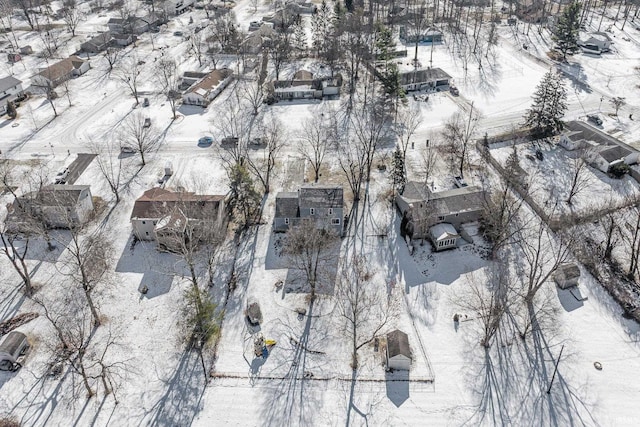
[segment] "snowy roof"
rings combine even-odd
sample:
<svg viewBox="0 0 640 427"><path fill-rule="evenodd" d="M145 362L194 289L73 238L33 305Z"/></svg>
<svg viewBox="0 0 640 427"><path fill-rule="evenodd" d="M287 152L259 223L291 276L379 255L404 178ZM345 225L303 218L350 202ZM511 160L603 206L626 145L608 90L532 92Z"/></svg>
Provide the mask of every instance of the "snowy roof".
<svg viewBox="0 0 640 427"><path fill-rule="evenodd" d="M387 334L387 350L389 358L400 355L403 355L411 359L412 358L407 334L397 329Z"/></svg>
<svg viewBox="0 0 640 427"><path fill-rule="evenodd" d="M569 263L565 264L561 264L557 269L553 277L557 280L569 280L574 279L580 277L580 270L578 266L574 263Z"/></svg>
<svg viewBox="0 0 640 427"><path fill-rule="evenodd" d="M22 81L12 76L8 76L1 79L0 80L0 92L3 92L18 85L22 83Z"/></svg>
<svg viewBox="0 0 640 427"><path fill-rule="evenodd" d="M413 70L406 72L401 72L399 75L401 85L405 85L409 84L429 82L434 82L438 80L442 80L451 79L451 76L439 68L428 68L424 69Z"/></svg>
<svg viewBox="0 0 640 427"><path fill-rule="evenodd" d="M607 148L600 150L598 154L609 163L622 159L633 153L632 151L626 148L619 146L612 146Z"/></svg>
<svg viewBox="0 0 640 427"><path fill-rule="evenodd" d="M582 136L582 139L593 141L600 145L620 145L620 141L605 133L583 122L577 121L570 121L565 123L565 128L569 131L574 131L581 132ZM577 136L571 138L573 141L580 139L576 134L572 134Z"/></svg>
<svg viewBox="0 0 640 427"><path fill-rule="evenodd" d="M426 183L422 182L414 181L410 181L406 183L406 184L402 193L402 197L406 199L415 200L426 200L430 193Z"/></svg>
<svg viewBox="0 0 640 427"><path fill-rule="evenodd" d="M106 32L99 34L98 35L91 38L84 43L89 43L93 44L97 46L109 43L113 38L110 31L106 31Z"/></svg>
<svg viewBox="0 0 640 427"><path fill-rule="evenodd" d="M314 185L312 186L305 186L300 189L299 196L299 206L304 208L308 207L319 208L343 208L343 191L342 187L330 186L322 186Z"/></svg>
<svg viewBox="0 0 640 427"><path fill-rule="evenodd" d="M38 193L37 196L36 201L44 206L75 206L83 192L90 189L90 186L86 185L60 185L56 184L43 187Z"/></svg>
<svg viewBox="0 0 640 427"><path fill-rule="evenodd" d="M70 74L74 69L78 69L87 61L75 55L73 55L48 67L41 70L38 74L42 76L51 81L55 81Z"/></svg>
<svg viewBox="0 0 640 427"><path fill-rule="evenodd" d="M469 186L431 194L428 204L433 215L440 215L470 211L474 211L482 209L484 191L477 186Z"/></svg>
<svg viewBox="0 0 640 427"><path fill-rule="evenodd" d="M226 68L222 69L218 69L214 70L209 73L201 80L189 89L188 93L194 93L198 94L202 96L206 96L208 92L217 87L220 83L222 81L231 75L232 71Z"/></svg>
<svg viewBox="0 0 640 427"><path fill-rule="evenodd" d="M275 217L282 218L292 218L298 216L298 192L281 192L276 195L276 208Z"/></svg>
<svg viewBox="0 0 640 427"><path fill-rule="evenodd" d="M313 73L309 71L305 70L298 70L293 76L292 80L312 80L313 78Z"/></svg>
<svg viewBox="0 0 640 427"><path fill-rule="evenodd" d="M131 219L138 218L159 218L164 216L169 212L175 209L181 209L189 218L200 218L211 217L217 210L219 203L226 197L222 195L197 195L192 192L178 191L174 192L163 188L156 187L145 192L141 197L137 199L132 210Z"/></svg>
<svg viewBox="0 0 640 427"><path fill-rule="evenodd" d="M454 237L458 237L459 235L455 228L451 224L447 223L440 223L430 228L430 234L436 241L443 240Z"/></svg>

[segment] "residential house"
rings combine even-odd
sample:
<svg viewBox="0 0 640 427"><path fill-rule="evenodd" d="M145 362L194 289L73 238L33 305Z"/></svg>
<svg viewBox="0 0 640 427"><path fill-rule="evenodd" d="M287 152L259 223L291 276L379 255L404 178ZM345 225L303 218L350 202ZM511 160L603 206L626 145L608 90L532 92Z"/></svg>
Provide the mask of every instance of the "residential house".
<svg viewBox="0 0 640 427"><path fill-rule="evenodd" d="M68 80L74 77L79 76L85 73L90 69L90 62L75 55L73 55L48 67L41 70L36 75L32 77L32 85L47 88L54 88L63 82Z"/></svg>
<svg viewBox="0 0 640 427"><path fill-rule="evenodd" d="M94 53L98 53L104 51L108 48L111 47L113 38L110 32L107 31L92 38L81 44L81 49L83 52Z"/></svg>
<svg viewBox="0 0 640 427"><path fill-rule="evenodd" d="M48 185L35 192L31 192L17 198L10 207L7 219L7 224L12 231L25 232L29 230L29 222L26 218L39 218L46 227L53 228L67 228L88 222L94 209L90 186L86 185Z"/></svg>
<svg viewBox="0 0 640 427"><path fill-rule="evenodd" d="M638 163L640 156L640 152L615 138L583 122L577 121L565 122L565 130L559 139L559 144L567 150L584 149L587 161L594 167L605 173L614 165L620 163L631 165Z"/></svg>
<svg viewBox="0 0 640 427"><path fill-rule="evenodd" d="M305 70L298 70L290 80L275 80L269 83L267 87L268 94L276 101L300 99L321 99L326 96L335 96L339 95L342 82L342 78L339 74L334 77L314 78L313 73Z"/></svg>
<svg viewBox="0 0 640 427"><path fill-rule="evenodd" d="M122 47L131 44L134 40L134 36L130 34L112 34L109 30L88 40L81 45L81 50L88 53L98 53L104 51L110 47Z"/></svg>
<svg viewBox="0 0 640 427"><path fill-rule="evenodd" d="M264 46L268 45L275 33L274 27L273 23L261 22L259 26L254 23L250 24L250 34L245 38L241 44L241 46L243 53L255 55L262 51ZM256 29L251 30L252 27Z"/></svg>
<svg viewBox="0 0 640 427"><path fill-rule="evenodd" d="M386 337L387 342L386 351L386 364L387 370L410 370L413 357L411 351L407 334L397 329L388 333Z"/></svg>
<svg viewBox="0 0 640 427"><path fill-rule="evenodd" d="M407 27L401 25L400 29L399 38L405 43L415 43L417 38L419 43L441 43L443 40L443 33L439 30L435 28L431 27L427 28L419 34L414 34L407 30Z"/></svg>
<svg viewBox="0 0 640 427"><path fill-rule="evenodd" d="M611 38L606 32L601 32L600 31L596 32L590 33L588 38L580 40L578 44L582 49L584 53L593 53L598 54L602 53L609 52L611 48L613 42Z"/></svg>
<svg viewBox="0 0 640 427"><path fill-rule="evenodd" d="M216 69L207 74L199 81L188 89L182 96L183 103L202 106L204 107L208 106L211 101L216 98L233 79L233 72L229 69L225 68L223 69Z"/></svg>
<svg viewBox="0 0 640 427"><path fill-rule="evenodd" d="M141 240L157 241L158 245L166 249L173 250L176 243L175 239L177 235L187 239L195 234L199 235L209 228L222 225L226 219L225 212L225 195L197 195L193 192L175 191L158 187L146 191L135 202L130 218L134 235Z"/></svg>
<svg viewBox="0 0 640 427"><path fill-rule="evenodd" d="M481 188L474 186L467 186L433 193L426 183L422 182L411 181L406 184L402 194L396 196L395 202L402 214L405 231L412 238L429 238L429 229L434 225L440 223L447 223L459 228L461 224L478 220L482 217L484 192Z"/></svg>
<svg viewBox="0 0 640 427"><path fill-rule="evenodd" d="M577 285L580 277L580 270L577 264L573 263L560 264L553 276L553 278L557 285L562 289L566 289Z"/></svg>
<svg viewBox="0 0 640 427"><path fill-rule="evenodd" d="M436 251L439 251L456 247L459 239L460 239L460 235L452 225L448 223L439 223L429 228L429 237Z"/></svg>
<svg viewBox="0 0 640 427"><path fill-rule="evenodd" d="M305 0L290 0L286 2L285 8L291 13L294 14L313 14L317 12L317 7L314 3L310 2L306 2Z"/></svg>
<svg viewBox="0 0 640 427"><path fill-rule="evenodd" d="M413 91L432 90L446 90L450 86L451 80L451 76L439 68L423 68L399 73L400 83L401 87L407 92Z"/></svg>
<svg viewBox="0 0 640 427"><path fill-rule="evenodd" d="M22 85L22 81L12 76L8 76L0 79L0 115L4 115L7 111L8 103L21 96L24 92Z"/></svg>
<svg viewBox="0 0 640 427"><path fill-rule="evenodd" d="M164 9L168 16L172 16L179 15L185 12L195 4L195 0L166 0L164 3Z"/></svg>
<svg viewBox="0 0 640 427"><path fill-rule="evenodd" d="M273 226L275 232L285 232L291 227L306 219L316 220L320 226L333 230L338 235L342 235L344 224L344 203L342 187L315 185L305 185L296 192L281 192L276 195L276 211Z"/></svg>
<svg viewBox="0 0 640 427"><path fill-rule="evenodd" d="M149 13L143 16L130 16L125 18L111 17L107 23L109 30L112 34L123 34L140 35L166 22L166 17L158 13Z"/></svg>

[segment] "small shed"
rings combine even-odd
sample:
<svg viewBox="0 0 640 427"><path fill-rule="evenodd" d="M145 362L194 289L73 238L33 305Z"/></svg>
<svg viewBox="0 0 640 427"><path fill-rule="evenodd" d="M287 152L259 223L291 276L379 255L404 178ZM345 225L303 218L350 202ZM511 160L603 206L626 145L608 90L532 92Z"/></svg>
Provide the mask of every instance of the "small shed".
<svg viewBox="0 0 640 427"><path fill-rule="evenodd" d="M13 331L6 335L0 344L0 370L9 371L14 371L20 368L20 363L18 363L18 359L27 349L29 345L26 335L17 331Z"/></svg>
<svg viewBox="0 0 640 427"><path fill-rule="evenodd" d="M437 224L430 228L429 233L430 238L433 244L436 251L439 251L447 249L456 247L458 240L461 237L452 224L446 223Z"/></svg>
<svg viewBox="0 0 640 427"><path fill-rule="evenodd" d="M560 265L554 275L554 280L561 289L566 289L572 287L577 286L580 276L580 270L578 266L574 263L568 263Z"/></svg>
<svg viewBox="0 0 640 427"><path fill-rule="evenodd" d="M410 366L412 361L412 357L407 334L397 329L387 334L386 363L387 369L402 370L410 370Z"/></svg>

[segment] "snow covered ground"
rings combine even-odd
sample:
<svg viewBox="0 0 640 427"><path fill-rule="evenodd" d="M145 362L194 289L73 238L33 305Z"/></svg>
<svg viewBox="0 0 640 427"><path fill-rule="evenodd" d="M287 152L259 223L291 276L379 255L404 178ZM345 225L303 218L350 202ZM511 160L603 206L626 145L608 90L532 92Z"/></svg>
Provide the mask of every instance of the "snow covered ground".
<svg viewBox="0 0 640 427"><path fill-rule="evenodd" d="M135 199L156 183L167 160L175 170L167 185L176 185L214 195L228 191L228 181L215 148L197 148L198 137L220 133L217 121L234 89L229 87L208 109L181 106L178 120L172 123L169 105L154 89L152 63L160 54L144 34L135 49L139 58L145 58L143 95L150 98L151 106L133 108L133 98L107 73L105 60L94 56L90 72L70 82L71 106L63 95L56 102L59 115L55 120L47 100L37 96L22 105L17 121L0 120L1 154L20 165L16 175L34 174L42 167L49 178L96 142L110 137L131 112L142 111L163 134L162 146L135 178L122 201L117 206L94 161L76 183L91 185L92 194L108 202L108 214L94 225L108 229L114 244L112 280L99 294L99 308L105 319L94 340L103 340L110 331L118 338L110 359L125 365L115 395L84 399L70 374L64 382L46 377L54 333L43 316L21 327L33 343L24 367L17 373L0 373L0 415L13 415L25 425L200 425L278 426L381 425L528 425L585 425L634 426L640 418L639 387L632 376L640 370L640 327L620 317L621 309L584 270L579 290L589 299L582 302L548 282L544 290L557 312L543 344L505 333L488 353L479 343L480 323L475 313L462 313L456 302L474 280L484 280L490 267L483 241L441 253L432 253L428 245L417 246L413 256L398 234L399 222L385 195L389 192L389 174L374 170L368 200L360 204L358 227L349 233L335 257L343 262L357 248L375 272L373 285L388 293L401 312L389 327L406 331L415 357L408 381L393 381L383 369L383 355L370 344L360 350L361 368L353 379L349 345L333 294L320 296L310 316L299 316L296 309L309 307L305 293L285 292L275 284L287 278L287 268L275 253L271 227L277 190L294 191L303 181L298 150L302 122L329 108L340 109L340 101L279 103L265 108L286 126L290 141L276 167L273 189L264 205L263 224L253 229L235 248L230 242L222 253L219 283L226 283L232 257L237 250L238 288L231 297L225 313L213 379L204 379L197 354L184 351L181 302L187 283L174 255L158 253L151 244L132 244L129 216ZM424 120L414 136L415 148L408 151L410 170L418 171L421 150L453 112L472 106L484 115L478 128L491 134L507 130L519 123L535 86L550 65L532 58L530 52L543 57L546 41L531 31L529 52L521 50L524 35L502 25L496 56L479 68L470 65L466 73L449 45L420 46L419 58L423 66L431 62L451 74L462 95L432 94L426 102L407 97L410 106L419 106ZM592 90L572 86L568 117L575 118L596 111L610 112L610 105L600 97L623 96L635 90L638 45L616 29L616 53L599 58L577 55L569 72L579 71ZM543 163L526 159L531 147L522 145L521 165L532 172L540 203L556 193L546 184L567 179L562 148L545 150ZM0 259L0 319L40 309L18 291L19 279L5 256ZM47 254L41 241L28 259L43 298L55 298L62 286L55 264L63 248ZM154 36L154 44L181 61L181 71L198 69L196 60L188 57L188 45L171 33L187 26L191 15L197 23L204 13L196 10L173 19L166 31ZM582 210L613 195L637 193L637 184L629 178L616 182L593 170L595 187L575 197L574 209ZM278 343L266 360L254 358L244 311L249 300L259 300L264 317L261 332ZM637 99L627 95L627 104L617 118L603 114L605 130L632 144L637 141L638 125L627 116L637 110ZM78 34L62 54L72 53L86 36L105 26L108 16L93 16L79 27ZM262 4L255 15L248 0L237 2L235 13L243 28L270 9ZM43 60L30 56L7 70L26 82ZM333 152L320 180L324 183L344 182ZM288 66L286 76L301 68L319 70L317 62L303 61ZM553 365L565 345L551 393L547 394ZM36 37L19 31L21 43L39 47ZM448 174L441 160L437 185L447 186ZM492 150L502 162L511 148ZM456 312L465 316L457 329L452 319ZM385 147L377 160L387 159L393 147ZM6 192L0 199L2 208L13 200ZM221 300L222 290L216 287L214 297ZM145 296L139 292L144 284L150 289Z"/></svg>

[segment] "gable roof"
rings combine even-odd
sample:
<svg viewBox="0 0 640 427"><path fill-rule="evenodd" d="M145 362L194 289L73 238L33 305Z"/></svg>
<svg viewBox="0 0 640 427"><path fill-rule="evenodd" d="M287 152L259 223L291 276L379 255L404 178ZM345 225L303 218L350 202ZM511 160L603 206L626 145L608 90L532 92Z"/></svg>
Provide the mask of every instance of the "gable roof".
<svg viewBox="0 0 640 427"><path fill-rule="evenodd" d="M425 69L421 69L404 72L399 73L400 85L416 84L414 83L433 82L439 80L451 79L451 76L439 68L427 68Z"/></svg>
<svg viewBox="0 0 640 427"><path fill-rule="evenodd" d="M192 192L176 191L176 192L157 187L152 189L145 191L141 197L137 199L132 210L131 219L138 218L159 218L165 216L176 209L180 209L190 218L195 218L200 219L211 216L214 209L216 213L221 201L226 197L222 195L197 195Z"/></svg>
<svg viewBox="0 0 640 427"><path fill-rule="evenodd" d="M582 133L580 138L578 134L573 134L571 139L575 141L580 139L590 140L600 145L618 145L621 143L617 139L581 121L570 121L565 123L565 129Z"/></svg>
<svg viewBox="0 0 640 427"><path fill-rule="evenodd" d="M475 186L468 186L466 187L458 188L441 192L431 193L429 200L429 205L432 215L444 215L454 213L459 213L478 210L482 209L483 197L483 190Z"/></svg>
<svg viewBox="0 0 640 427"><path fill-rule="evenodd" d="M22 81L12 76L8 76L1 79L0 80L0 92L3 92L16 86L22 83Z"/></svg>
<svg viewBox="0 0 640 427"><path fill-rule="evenodd" d="M110 31L106 31L93 37L89 39L84 43L87 43L92 44L98 46L110 43L113 38Z"/></svg>
<svg viewBox="0 0 640 427"><path fill-rule="evenodd" d="M388 357L391 358L398 355L403 355L411 359L412 359L408 338L407 334L397 329L387 334L387 349Z"/></svg>
<svg viewBox="0 0 640 427"><path fill-rule="evenodd" d="M401 196L406 199L411 200L427 200L430 193L430 191L427 184L423 182L414 181L410 181L406 183Z"/></svg>
<svg viewBox="0 0 640 427"><path fill-rule="evenodd" d="M298 192L281 192L276 195L276 208L275 217L280 218L293 218L298 216Z"/></svg>
<svg viewBox="0 0 640 427"><path fill-rule="evenodd" d="M451 224L447 223L440 223L430 228L430 233L433 238L437 240L443 240L454 237L459 237L459 235L455 228Z"/></svg>
<svg viewBox="0 0 640 427"><path fill-rule="evenodd" d="M579 267L574 263L568 263L559 265L553 277L557 280L569 280L579 278L581 273Z"/></svg>
<svg viewBox="0 0 640 427"><path fill-rule="evenodd" d="M343 208L344 204L343 197L343 191L342 187L332 186L326 186L310 185L301 187L299 191L299 207L306 208Z"/></svg>
<svg viewBox="0 0 640 427"><path fill-rule="evenodd" d="M616 145L612 146L606 148L599 151L598 154L609 163L620 160L626 157L632 153L632 151L624 147Z"/></svg>
<svg viewBox="0 0 640 427"><path fill-rule="evenodd" d="M87 61L75 55L69 57L41 70L37 75L43 76L45 78L51 81L55 81L60 79L71 74L74 69L78 69Z"/></svg>
<svg viewBox="0 0 640 427"><path fill-rule="evenodd" d="M222 81L232 74L232 70L225 68L223 69L217 69L212 71L204 76L204 78L194 85L188 90L188 93L195 93L204 97L213 89L217 87L220 83Z"/></svg>
<svg viewBox="0 0 640 427"><path fill-rule="evenodd" d="M35 199L36 203L45 206L75 206L79 200L82 193L86 190L90 189L90 186L86 185L61 185L57 184L55 185L49 185L41 188L37 194Z"/></svg>

